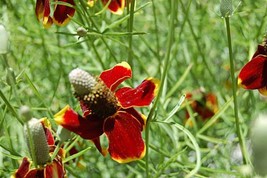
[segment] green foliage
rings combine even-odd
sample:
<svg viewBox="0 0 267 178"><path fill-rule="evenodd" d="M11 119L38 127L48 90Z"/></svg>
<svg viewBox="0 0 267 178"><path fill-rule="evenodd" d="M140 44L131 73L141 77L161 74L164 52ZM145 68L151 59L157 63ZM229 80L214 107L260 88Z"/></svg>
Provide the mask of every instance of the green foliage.
<svg viewBox="0 0 267 178"><path fill-rule="evenodd" d="M36 1L23 0L19 3L13 0L0 0L0 24L4 25L9 35L9 52L0 56L1 63L0 68L1 77L0 86L0 177L8 177L18 168L22 158L29 155L23 135L23 122L18 113L21 106L25 105L30 107L32 115L36 118L48 117L52 124L54 132L57 128L52 116L67 104L79 109L79 104L73 95L73 91L68 79L68 73L74 68L78 67L98 76L102 71L111 67L118 62L126 61L131 64L134 77L125 84L135 86L147 77L154 77L162 80L161 93L149 108L142 108L142 113L149 117L148 131L143 133L148 145L147 157L142 160L126 164L118 164L108 157L103 157L95 148L91 142L78 137L64 144L66 152L65 165L68 177L145 177L242 177L239 167L243 166L242 157L238 156L238 140L236 129L228 47L228 43L225 25L220 13L220 1L154 0L135 1L135 6L126 8L123 15L119 16L102 9L102 4L98 0L94 7L87 6L85 0L76 0L76 14L67 26L61 27L54 25L49 29L44 29L41 23L37 21L34 11ZM255 1L245 0L241 2L233 1L234 12L230 18L232 41L232 55L234 62L234 77L236 77L241 68L251 57L265 34L267 9L265 0ZM249 129L251 121L266 108L266 100L261 97L257 91L247 91L237 87L237 101L239 124L246 149L249 150ZM218 105L218 110L213 117L205 121L199 120L197 114L185 97L186 93L202 88L217 95ZM14 71L15 79L12 85L6 82L8 66ZM186 125L186 110L194 122L192 126ZM71 157L68 152L73 146L79 152ZM87 33L77 36L76 30L82 27Z"/></svg>

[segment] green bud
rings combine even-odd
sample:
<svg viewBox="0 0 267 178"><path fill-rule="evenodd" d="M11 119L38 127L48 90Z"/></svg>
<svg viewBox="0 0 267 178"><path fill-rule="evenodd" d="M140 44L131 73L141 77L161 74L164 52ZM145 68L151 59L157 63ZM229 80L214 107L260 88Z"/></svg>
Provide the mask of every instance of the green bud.
<svg viewBox="0 0 267 178"><path fill-rule="evenodd" d="M1 23L0 26L0 54L6 54L8 51L8 34L5 28Z"/></svg>
<svg viewBox="0 0 267 178"><path fill-rule="evenodd" d="M250 135L252 147L252 151L253 165L256 173L262 176L266 176L267 175L267 171L266 167L267 163L267 151L266 153L267 148L267 144L266 140L267 136L267 115L260 115L254 122L251 128L251 133Z"/></svg>
<svg viewBox="0 0 267 178"><path fill-rule="evenodd" d="M50 159L49 152L49 147L47 143L45 132L42 124L38 119L32 118L24 127L25 139L26 137L28 147L30 151L31 157L37 159L35 160L37 165L42 165L46 164L49 160ZM32 142L32 146L31 148L31 144Z"/></svg>
<svg viewBox="0 0 267 178"><path fill-rule="evenodd" d="M29 121L32 117L31 111L29 107L27 106L21 106L19 112L19 113L22 117L22 119L25 123Z"/></svg>
<svg viewBox="0 0 267 178"><path fill-rule="evenodd" d="M8 85L12 86L16 84L16 79L14 71L12 68L7 68L7 70L6 81Z"/></svg>
<svg viewBox="0 0 267 178"><path fill-rule="evenodd" d="M81 27L79 27L76 31L78 36L80 37L78 38L83 37L87 34L87 30L85 28Z"/></svg>
<svg viewBox="0 0 267 178"><path fill-rule="evenodd" d="M224 17L228 17L232 15L233 11L232 0L221 0L220 7L221 16Z"/></svg>
<svg viewBox="0 0 267 178"><path fill-rule="evenodd" d="M71 132L70 131L66 129L61 126L58 126L57 133L58 136L61 142L62 140L62 142L66 141L71 138Z"/></svg>

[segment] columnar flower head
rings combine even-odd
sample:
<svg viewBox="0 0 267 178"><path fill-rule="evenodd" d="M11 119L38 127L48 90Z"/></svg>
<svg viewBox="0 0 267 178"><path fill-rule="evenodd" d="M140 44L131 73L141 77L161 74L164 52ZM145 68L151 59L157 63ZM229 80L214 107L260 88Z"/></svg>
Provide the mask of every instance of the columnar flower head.
<svg viewBox="0 0 267 178"><path fill-rule="evenodd" d="M57 4L55 5L55 9L53 15L53 17L50 16L50 0L37 0L36 4L35 13L37 17L37 19L43 23L44 27L48 28L54 23L61 26L67 24L69 21L71 19L69 18L74 16L75 10L71 5L74 6L74 0L55 0L55 2L66 3L68 3L70 6L63 5Z"/></svg>
<svg viewBox="0 0 267 178"><path fill-rule="evenodd" d="M117 89L119 84L133 75L130 66L125 61L116 65L112 68L101 73L100 76L95 77L81 69L75 69L69 73L69 78L74 90L74 94L80 104L83 113L83 117L77 113L69 106L67 106L55 115L55 121L65 128L81 136L82 138L92 140L99 151L105 156L107 150L110 154L112 159L120 163L124 163L139 159L141 159L145 154L145 145L143 140L141 134L146 122L146 117L138 112L132 107L139 107L148 106L156 95L158 87L159 81L152 78L145 79L137 88L124 87ZM104 133L106 135L109 141L109 146L108 150L102 149L99 137Z"/></svg>
<svg viewBox="0 0 267 178"><path fill-rule="evenodd" d="M266 39L264 39L263 44L259 45L257 50L254 54L252 58L241 70L238 77L238 81L239 85L244 88L249 90L258 89L260 93L267 96L267 48Z"/></svg>
<svg viewBox="0 0 267 178"><path fill-rule="evenodd" d="M40 120L35 119L29 120L29 129L31 133L34 150L31 154L35 154L36 159L37 167L31 169L31 164L30 160L26 157L24 157L20 166L16 172L12 176L12 178L25 178L40 177L49 178L53 177L64 178L65 174L64 166L62 162L62 158L64 158L64 151L60 148L55 158L51 161L50 157L54 152L56 147L54 139L51 131L50 124L48 120L44 118ZM28 140L30 136L27 133L25 136ZM27 132L27 130L24 131Z"/></svg>

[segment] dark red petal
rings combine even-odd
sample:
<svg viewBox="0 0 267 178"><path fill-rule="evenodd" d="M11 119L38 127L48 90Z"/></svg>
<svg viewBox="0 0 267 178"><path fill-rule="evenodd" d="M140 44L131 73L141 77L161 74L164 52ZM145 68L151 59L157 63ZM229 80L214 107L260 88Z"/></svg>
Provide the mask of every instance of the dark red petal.
<svg viewBox="0 0 267 178"><path fill-rule="evenodd" d="M104 156L106 156L107 152L107 150L102 148L100 141L100 138L98 137L91 140L93 141L93 142L100 153Z"/></svg>
<svg viewBox="0 0 267 178"><path fill-rule="evenodd" d="M44 170L42 169L31 169L24 178L44 178Z"/></svg>
<svg viewBox="0 0 267 178"><path fill-rule="evenodd" d="M53 14L54 23L61 26L62 25L66 25L69 21L71 16L72 17L73 17L75 12L75 9L71 7L63 5L58 5L58 3L55 7L54 16ZM74 1L72 0L58 0L58 2L63 2L68 3L73 6L75 5Z"/></svg>
<svg viewBox="0 0 267 178"><path fill-rule="evenodd" d="M120 104L123 108L128 108L136 106L146 106L150 104L156 95L158 90L159 81L156 79L149 78L149 79L144 80L138 87L133 89L128 87L120 88L122 89L117 90L115 94Z"/></svg>
<svg viewBox="0 0 267 178"><path fill-rule="evenodd" d="M107 86L109 88L113 91L117 88L117 86L123 82L125 80L129 78L131 78L132 74L131 68L128 63L124 62L123 62L116 65L112 68L104 71L101 73L100 77L104 82Z"/></svg>
<svg viewBox="0 0 267 178"><path fill-rule="evenodd" d="M138 112L133 108L130 108L126 109L121 109L121 110L126 112L130 114L138 120L143 128L144 129L146 122L146 116Z"/></svg>
<svg viewBox="0 0 267 178"><path fill-rule="evenodd" d="M108 8L112 13L120 15L124 13L123 12L125 5L125 0L111 0L110 5L109 3ZM110 1L108 0L102 0L102 3L105 5Z"/></svg>
<svg viewBox="0 0 267 178"><path fill-rule="evenodd" d="M46 165L45 169L44 170L44 177L47 178L64 178L64 168L63 164L59 161L54 161L51 163Z"/></svg>
<svg viewBox="0 0 267 178"><path fill-rule="evenodd" d="M35 9L35 13L38 20L41 21L43 18L43 23L46 23L48 20L50 13L50 7L49 0L37 0Z"/></svg>
<svg viewBox="0 0 267 178"><path fill-rule="evenodd" d="M250 61L242 68L240 73L238 77L238 83L241 84L242 87L246 89L259 89L265 87L267 84L267 60L266 56L260 55L258 55Z"/></svg>
<svg viewBox="0 0 267 178"><path fill-rule="evenodd" d="M260 45L259 44L256 52L255 52L252 58L252 59L261 54L262 55L267 55L266 51L264 46Z"/></svg>
<svg viewBox="0 0 267 178"><path fill-rule="evenodd" d="M15 171L14 177L17 178L22 178L26 175L29 170L30 166L30 162L29 162L28 158L24 157L20 166L16 172Z"/></svg>
<svg viewBox="0 0 267 178"><path fill-rule="evenodd" d="M120 163L125 163L144 158L145 152L145 145L143 140L141 134L142 127L139 121L130 114L126 112L122 111L118 111L117 114L112 117L110 117L105 121L104 126L104 131L108 138L109 142L109 146L108 150L110 154L111 158Z"/></svg>
<svg viewBox="0 0 267 178"><path fill-rule="evenodd" d="M75 133L81 136L82 138L87 139L93 139L103 134L103 127L104 119L101 119L95 118L91 115L88 115L86 118L81 116L73 110L68 106L66 106L54 116L57 123L66 129Z"/></svg>
<svg viewBox="0 0 267 178"><path fill-rule="evenodd" d="M48 119L47 118L43 118L39 121L42 123L46 136L47 144L50 145L55 145L55 143L53 135L51 129L51 125Z"/></svg>

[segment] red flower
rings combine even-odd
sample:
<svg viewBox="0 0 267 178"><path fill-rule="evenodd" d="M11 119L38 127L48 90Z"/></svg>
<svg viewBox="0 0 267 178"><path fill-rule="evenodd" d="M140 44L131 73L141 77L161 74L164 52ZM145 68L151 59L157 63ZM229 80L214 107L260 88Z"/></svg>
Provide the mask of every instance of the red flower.
<svg viewBox="0 0 267 178"><path fill-rule="evenodd" d="M267 96L267 51L266 45L258 45L258 48L252 58L241 70L238 77L238 84L242 87L246 89L258 89L260 93Z"/></svg>
<svg viewBox="0 0 267 178"><path fill-rule="evenodd" d="M125 6L125 0L102 0L102 3L105 5L110 1L109 5L108 3L108 8L112 13L120 15L122 14Z"/></svg>
<svg viewBox="0 0 267 178"><path fill-rule="evenodd" d="M69 21L71 19L69 18L74 16L75 10L74 8L64 5L60 5L56 4L55 6L55 10L53 14L53 19L50 15L50 0L37 0L36 5L35 12L38 20L43 22L44 27L48 28L54 23L61 26L67 24ZM75 5L74 2L74 0L55 0L56 2L60 2L67 3L73 6Z"/></svg>
<svg viewBox="0 0 267 178"><path fill-rule="evenodd" d="M36 167L31 169L31 164L28 158L24 157L20 166L18 170L12 176L12 177L17 178L28 178L39 177L48 178L55 177L62 178L66 175L65 174L64 166L62 162L62 158L64 158L64 153L63 149L60 148L60 149L55 158L51 161L50 161L43 165L38 165L37 169ZM42 119L41 121L46 136L46 140L49 147L49 154L52 155L54 151L56 146L54 145L55 143L51 130L49 121L45 119ZM39 152L41 151L40 149Z"/></svg>
<svg viewBox="0 0 267 178"><path fill-rule="evenodd" d="M190 105L193 111L198 114L198 118L204 121L212 117L217 111L218 110L217 97L212 93L211 92L207 93L201 89L193 91L193 93L188 93L187 92L186 97L190 103ZM187 119L190 118L189 114L190 113L186 112L186 117Z"/></svg>
<svg viewBox="0 0 267 178"><path fill-rule="evenodd" d="M75 96L80 102L81 107L83 111L83 116L80 115L68 106L67 106L55 115L55 121L67 129L81 136L82 138L92 140L100 152L104 155L106 154L106 150L102 149L99 138L104 132L109 141L109 146L108 151L114 160L120 163L124 163L139 159L141 159L145 154L145 146L141 134L146 122L146 117L135 110L133 107L137 107L148 106L156 95L159 81L155 79L149 78L145 80L136 88L124 87L117 89L118 85L127 79L131 77L132 73L130 66L125 62L116 65L112 68L101 73L99 77L93 77L86 72L80 69L74 69L69 76L72 84L75 90Z"/></svg>

